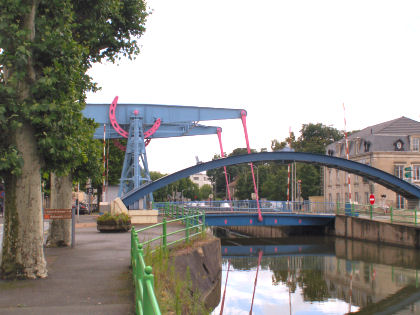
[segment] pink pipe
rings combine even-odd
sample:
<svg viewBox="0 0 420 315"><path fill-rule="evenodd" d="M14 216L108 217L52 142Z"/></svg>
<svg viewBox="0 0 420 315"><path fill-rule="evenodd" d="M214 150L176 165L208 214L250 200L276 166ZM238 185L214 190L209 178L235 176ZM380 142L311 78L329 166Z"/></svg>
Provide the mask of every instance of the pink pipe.
<svg viewBox="0 0 420 315"><path fill-rule="evenodd" d="M254 187L254 191L256 195L257 206L258 210L258 221L262 222L262 216L260 207L259 202L259 197L257 189L256 184L253 166L253 165L252 161L250 164L251 166L251 170ZM247 131L246 120L246 112L244 111L241 112L241 117L244 130L248 154L250 154L251 153L250 148L248 135Z"/></svg>
<svg viewBox="0 0 420 315"><path fill-rule="evenodd" d="M224 166L224 170L226 183L228 194L228 196L231 208L231 211L233 211L233 209L231 203L231 197L229 185L228 179L226 166ZM221 135L221 128L217 128L217 131L219 142L221 152L221 156L223 159L224 155L224 152L222 144Z"/></svg>
<svg viewBox="0 0 420 315"><path fill-rule="evenodd" d="M220 315L224 314L223 313L225 299L226 289L228 278L229 271L230 267L230 258L228 261L228 269L227 271L225 284L223 296L221 306Z"/></svg>
<svg viewBox="0 0 420 315"><path fill-rule="evenodd" d="M259 251L259 255L257 269L254 283L254 287L253 291L251 307L249 314L252 315L252 312L254 299L256 288L258 276L258 273L261 262L262 257L263 253L262 251Z"/></svg>

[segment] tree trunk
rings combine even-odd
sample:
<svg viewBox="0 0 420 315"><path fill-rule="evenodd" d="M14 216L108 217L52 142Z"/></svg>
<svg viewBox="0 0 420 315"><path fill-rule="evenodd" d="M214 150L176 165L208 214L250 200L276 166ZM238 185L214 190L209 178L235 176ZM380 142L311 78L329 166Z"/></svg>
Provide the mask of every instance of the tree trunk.
<svg viewBox="0 0 420 315"><path fill-rule="evenodd" d="M19 177L10 173L5 179L5 212L4 231L2 251L2 260L0 268L0 275L5 279L27 278L31 279L47 277L46 261L45 260L43 246L43 228L41 182L41 159L37 151L33 128L28 124L24 124L11 133L11 142L15 144L22 156L24 163L22 169L22 173Z"/></svg>
<svg viewBox="0 0 420 315"><path fill-rule="evenodd" d="M50 183L51 181L50 206L51 209L72 209L72 179L71 175L59 177L52 173L51 174ZM71 223L71 219L62 219L60 220L52 220L50 224L49 232L47 240L47 247L65 247L71 245L71 234L72 228Z"/></svg>

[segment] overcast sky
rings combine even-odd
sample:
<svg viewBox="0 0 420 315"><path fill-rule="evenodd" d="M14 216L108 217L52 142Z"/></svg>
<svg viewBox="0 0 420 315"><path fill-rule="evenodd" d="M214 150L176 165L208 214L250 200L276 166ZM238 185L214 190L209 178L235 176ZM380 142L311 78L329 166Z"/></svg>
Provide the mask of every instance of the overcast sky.
<svg viewBox="0 0 420 315"><path fill-rule="evenodd" d="M246 109L251 148L269 148L273 139L283 140L288 136L289 128L297 135L303 123L322 123L343 130L344 124L342 103L346 106L347 130L353 130L404 116L420 121L420 1L354 0L350 1L334 0L327 1L303 0L262 0L258 1L240 0L149 0L148 4L153 12L148 18L146 34L140 39L141 53L135 61L123 60L118 65L106 64L97 65L89 72L102 88L98 93L88 95L88 103L110 103L117 94L121 103L141 103L239 108ZM147 149L150 170L169 173L195 164L196 154L203 162L220 153L217 135L152 140ZM221 126L225 153L238 147L246 147L240 119L208 123Z"/></svg>

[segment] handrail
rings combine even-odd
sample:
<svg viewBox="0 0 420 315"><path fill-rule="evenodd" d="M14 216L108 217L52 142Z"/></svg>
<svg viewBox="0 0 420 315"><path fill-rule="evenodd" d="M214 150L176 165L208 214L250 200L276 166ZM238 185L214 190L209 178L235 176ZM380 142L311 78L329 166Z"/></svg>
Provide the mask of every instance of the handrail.
<svg viewBox="0 0 420 315"><path fill-rule="evenodd" d="M136 314L157 315L161 314L154 290L154 279L151 266L146 266L144 259L144 253L143 249L145 245L148 245L155 241L162 240L161 246L163 250L167 250L169 246L182 241L188 243L192 237L202 234L205 230L205 213L190 209L182 209L181 212L177 205L175 210L173 205L169 210L169 202L163 206L165 215L162 223L158 223L141 229L136 230L132 226L131 233L131 260L135 289ZM139 238L139 233L162 225L162 235L140 243ZM167 233L167 224L174 222L185 222L186 227L169 233ZM185 232L185 237L176 240L168 243L166 238L180 232ZM175 216L176 218L166 222L165 216ZM150 250L153 252L157 249Z"/></svg>

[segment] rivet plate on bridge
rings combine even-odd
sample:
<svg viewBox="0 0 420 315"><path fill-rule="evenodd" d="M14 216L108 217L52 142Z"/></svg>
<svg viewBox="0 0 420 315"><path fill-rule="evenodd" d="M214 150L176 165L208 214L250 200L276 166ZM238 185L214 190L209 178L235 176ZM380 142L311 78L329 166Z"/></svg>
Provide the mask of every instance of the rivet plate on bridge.
<svg viewBox="0 0 420 315"><path fill-rule="evenodd" d="M253 250L251 246L250 251L251 254Z"/></svg>
<svg viewBox="0 0 420 315"><path fill-rule="evenodd" d="M254 223L253 222L252 218L251 220L250 218L250 224Z"/></svg>
<svg viewBox="0 0 420 315"><path fill-rule="evenodd" d="M224 222L224 224L227 224L227 219L225 219Z"/></svg>
<svg viewBox="0 0 420 315"><path fill-rule="evenodd" d="M300 225L302 222L302 220L300 218L298 222Z"/></svg>
<svg viewBox="0 0 420 315"><path fill-rule="evenodd" d="M277 218L276 220L275 218L274 223L277 224L278 222Z"/></svg>

